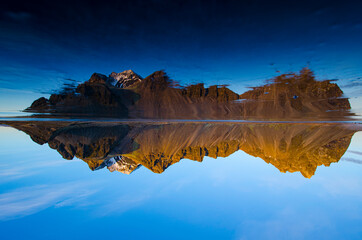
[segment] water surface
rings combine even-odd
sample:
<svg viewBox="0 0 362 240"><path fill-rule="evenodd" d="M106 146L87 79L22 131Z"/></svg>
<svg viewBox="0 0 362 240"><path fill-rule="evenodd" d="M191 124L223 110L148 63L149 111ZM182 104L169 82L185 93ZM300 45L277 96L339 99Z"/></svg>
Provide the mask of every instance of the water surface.
<svg viewBox="0 0 362 240"><path fill-rule="evenodd" d="M0 229L6 233L3 239L26 238L55 239L118 238L135 239L139 238L176 239L253 239L257 238L274 239L301 239L310 238L333 239L358 239L361 235L361 188L362 138L360 123L321 123L199 122L195 121L163 122L74 121L6 121L0 128L0 156L1 161L0 180Z"/></svg>

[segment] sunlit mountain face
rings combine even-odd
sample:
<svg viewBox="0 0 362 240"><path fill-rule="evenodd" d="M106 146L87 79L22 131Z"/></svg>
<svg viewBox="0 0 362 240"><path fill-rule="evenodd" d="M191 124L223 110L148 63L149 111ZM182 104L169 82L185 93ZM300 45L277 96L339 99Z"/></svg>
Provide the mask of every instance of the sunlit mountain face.
<svg viewBox="0 0 362 240"><path fill-rule="evenodd" d="M71 160L76 157L86 162L91 170L97 170L106 167L112 172L117 171L129 174L142 165L155 173L162 173L170 166L184 159L202 162L205 156L213 158L225 158L239 150L243 151L249 155L263 159L266 163L274 165L281 172L300 172L304 177L309 178L313 176L318 166L328 166L339 161L347 149L354 133L360 130L358 126L347 124L309 124L275 123L271 124L259 123L191 123L138 123L126 124L103 122L105 123L51 122L11 122L7 124L28 134L35 143L42 144L47 143L49 147L56 150L65 159Z"/></svg>
<svg viewBox="0 0 362 240"><path fill-rule="evenodd" d="M0 3L0 240L29 239L168 239L243 239L361 239L362 227L362 14L362 2L323 0L283 1L249 0L235 1L163 0L73 1L13 0Z"/></svg>

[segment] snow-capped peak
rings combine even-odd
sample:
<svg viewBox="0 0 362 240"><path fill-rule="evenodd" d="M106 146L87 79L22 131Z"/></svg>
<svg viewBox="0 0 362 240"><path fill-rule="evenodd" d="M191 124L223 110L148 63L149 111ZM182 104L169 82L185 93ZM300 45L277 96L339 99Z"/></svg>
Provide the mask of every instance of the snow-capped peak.
<svg viewBox="0 0 362 240"><path fill-rule="evenodd" d="M136 163L130 159L126 158L122 156L116 156L116 157L105 159L101 165L94 170L96 170L103 169L101 168L107 167L110 172L112 172L116 171L121 172L125 174L129 174L131 173L139 167L140 167L140 164Z"/></svg>
<svg viewBox="0 0 362 240"><path fill-rule="evenodd" d="M115 79L114 84L117 87L123 88L127 88L132 86L142 81L143 79L142 77L131 70L127 70L119 73L113 72L108 76L110 77L114 79Z"/></svg>

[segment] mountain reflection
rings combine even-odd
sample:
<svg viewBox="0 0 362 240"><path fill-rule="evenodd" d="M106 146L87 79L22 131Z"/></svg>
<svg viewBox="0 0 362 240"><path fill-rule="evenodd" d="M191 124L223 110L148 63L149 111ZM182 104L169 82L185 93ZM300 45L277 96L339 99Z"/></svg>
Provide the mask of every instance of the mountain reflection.
<svg viewBox="0 0 362 240"><path fill-rule="evenodd" d="M252 156L260 158L276 167L282 172L300 172L304 177L309 178L313 176L318 166L328 166L332 163L338 162L346 151L356 130L347 125L337 124L307 123L247 123L193 123L189 122L155 123L69 122L49 121L51 122L7 122L7 124L28 134L35 143L42 144L48 143L49 147L57 150L64 159L78 158L86 162L91 170L98 170L107 167L111 172L116 171L128 174L143 166L155 173L162 173L170 166L184 159L188 159L201 162L207 156L212 158L227 157L236 151L241 150Z"/></svg>

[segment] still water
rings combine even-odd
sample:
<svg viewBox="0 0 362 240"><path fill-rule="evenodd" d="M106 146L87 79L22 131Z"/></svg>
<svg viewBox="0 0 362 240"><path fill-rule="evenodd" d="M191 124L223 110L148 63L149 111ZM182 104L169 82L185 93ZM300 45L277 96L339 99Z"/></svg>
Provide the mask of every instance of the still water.
<svg viewBox="0 0 362 240"><path fill-rule="evenodd" d="M362 128L359 122L350 123L303 122L299 123L227 122L199 122L191 121L157 122L67 121L33 121L3 121L0 130L0 228L3 239L87 239L91 238L112 239L330 239L360 239L362 235L362 174Z"/></svg>

